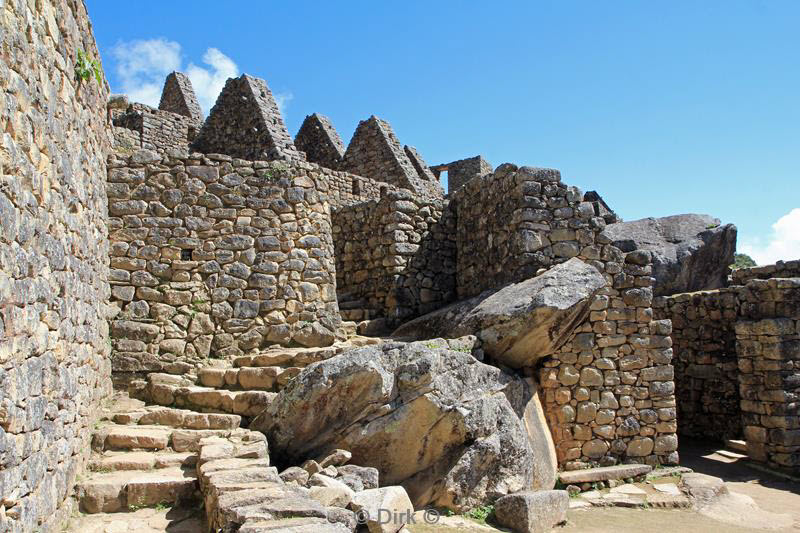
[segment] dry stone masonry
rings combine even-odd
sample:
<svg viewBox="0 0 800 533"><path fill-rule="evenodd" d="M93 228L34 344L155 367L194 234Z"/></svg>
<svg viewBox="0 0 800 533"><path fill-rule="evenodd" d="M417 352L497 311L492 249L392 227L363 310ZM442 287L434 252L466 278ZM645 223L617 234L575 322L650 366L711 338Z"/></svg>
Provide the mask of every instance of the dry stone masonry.
<svg viewBox="0 0 800 533"><path fill-rule="evenodd" d="M441 186L426 175L420 158L417 162L423 170L423 174L418 173L390 126L387 122L373 115L368 119L360 122L348 146L341 168L349 172L370 177L377 180L389 183L397 187L409 189L418 194L431 196L442 196Z"/></svg>
<svg viewBox="0 0 800 533"><path fill-rule="evenodd" d="M203 123L203 115L195 94L190 80L185 74L178 72L173 72L167 76L163 90L159 106L160 110L172 112L190 118L197 126Z"/></svg>
<svg viewBox="0 0 800 533"><path fill-rule="evenodd" d="M433 201L413 195L408 191L388 192L378 200L336 209L332 217L339 305L344 318L354 320L384 317L392 324L425 313L453 300L455 296L455 264L454 217L442 215L448 207L440 201Z"/></svg>
<svg viewBox="0 0 800 533"><path fill-rule="evenodd" d="M679 351L675 379L679 402L679 429L682 434L718 439L744 437L750 458L796 473L800 464L800 442L796 437L800 424L796 401L800 387L800 337L796 328L800 311L800 277L759 279L755 276L782 273L791 277L795 272L782 264L748 269L743 273L733 272L733 280L749 280L745 284L709 291L658 298L655 304L657 315L670 319L677 326L673 336Z"/></svg>
<svg viewBox="0 0 800 533"><path fill-rule="evenodd" d="M238 78L232 78L227 81L199 134L194 144L195 149L204 153L221 153L240 158L254 160L303 160L304 156L295 147L283 121L276 102L269 88L264 80L245 74Z"/></svg>
<svg viewBox="0 0 800 533"><path fill-rule="evenodd" d="M208 157L197 154L184 159L164 157L142 149L127 158L112 158L109 165L109 179L112 301L118 313L111 325L114 336L114 371L157 371L178 360L196 363L210 357L236 356L269 343L331 344L340 317L336 304L334 264L326 181L319 168L305 163L290 165L280 162L251 162L220 155Z"/></svg>
<svg viewBox="0 0 800 533"><path fill-rule="evenodd" d="M595 234L606 226L603 218L595 217L593 206L583 201L579 189L562 184L560 173L556 170L503 164L494 173L472 179L450 197L457 213L458 279L458 297L473 296L485 290L530 277L539 270L580 255L594 261L601 259L602 250L595 242Z"/></svg>
<svg viewBox="0 0 800 533"><path fill-rule="evenodd" d="M295 146L306 154L307 160L331 169L339 169L345 153L345 147L338 133L333 126L329 118L319 114L315 113L306 117L294 140Z"/></svg>
<svg viewBox="0 0 800 533"><path fill-rule="evenodd" d="M115 139L115 150L131 153L139 148L155 151L177 150L185 151L188 144L194 139L199 126L191 118L168 111L159 110L142 104L136 103L124 106L124 100L117 100L114 107L110 107L110 114L113 122Z"/></svg>
<svg viewBox="0 0 800 533"><path fill-rule="evenodd" d="M719 290L677 294L670 297L657 298L653 305L656 316L671 320L674 358L676 395L679 433L688 437L715 439L741 439L742 431L738 377L739 371L734 328L740 308L736 289L727 288Z"/></svg>
<svg viewBox="0 0 800 533"><path fill-rule="evenodd" d="M109 296L108 273L107 206L105 191L106 155L110 149L110 132L104 107L109 94L105 81L75 82L74 67L79 49L95 59L98 55L84 3L58 0L35 2L12 0L0 4L0 85L2 89L0 161L0 531L19 533L57 530L62 520L72 513L70 494L88 459L90 434L100 403L111 391L107 310Z"/></svg>
<svg viewBox="0 0 800 533"><path fill-rule="evenodd" d="M430 168L437 180L440 176L441 172L447 172L448 182L448 193L452 194L473 178L479 178L492 173L493 169L491 164L480 155L470 158L468 158Z"/></svg>
<svg viewBox="0 0 800 533"><path fill-rule="evenodd" d="M562 521L569 498L553 488L557 478L578 480L574 493L627 471L643 477L652 467L678 463L678 434L719 439L744 437L750 458L794 474L800 473L800 260L730 272L737 228L702 214L622 222L599 194L566 185L557 170L504 164L494 169L480 156L429 168L416 148L400 143L388 123L374 116L360 123L347 149L326 116L308 115L293 143L266 81L246 75L228 81L205 122L188 78L175 71L165 81L159 110L109 94L106 82L76 81L77 52L99 57L84 4L78 0L5 1L0 8L2 22L0 195L0 531L57 531L76 503L87 513L132 511L142 505L181 505L196 512L202 499L206 524L227 531L354 531L356 513L386 507L404 513L428 504L460 511L495 503L499 521L517 530L538 531ZM99 413L114 384L114 410ZM403 523L384 528L371 519L369 531L401 530ZM437 178L447 170L450 194L445 196ZM391 339L356 335L387 333L398 326ZM282 471L270 465L269 447Z"/></svg>

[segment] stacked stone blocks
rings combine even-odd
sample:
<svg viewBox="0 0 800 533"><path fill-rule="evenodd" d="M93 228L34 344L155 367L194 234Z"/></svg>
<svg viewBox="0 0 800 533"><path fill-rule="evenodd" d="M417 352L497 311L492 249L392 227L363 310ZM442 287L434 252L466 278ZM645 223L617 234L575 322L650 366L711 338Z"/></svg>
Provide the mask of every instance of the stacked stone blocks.
<svg viewBox="0 0 800 533"><path fill-rule="evenodd" d="M345 147L338 133L333 126L329 118L319 114L315 113L306 117L295 138L295 146L305 153L307 160L330 169L340 169L345 153Z"/></svg>
<svg viewBox="0 0 800 533"><path fill-rule="evenodd" d="M437 182L431 181L425 173L426 166L420 157L416 158L422 172L420 175L388 123L373 115L368 119L360 122L349 144L340 169L387 183L399 188L404 188L425 196L440 197L444 194Z"/></svg>
<svg viewBox="0 0 800 533"><path fill-rule="evenodd" d="M493 173L469 181L450 197L457 213L458 273L458 294L460 298L472 296L486 290L533 276L539 270L578 256L594 261L601 261L601 247L595 241L595 235L605 227L604 219L595 216L592 203L582 201L582 194L577 188L564 185L557 170L503 164Z"/></svg>
<svg viewBox="0 0 800 533"><path fill-rule="evenodd" d="M433 174L438 179L442 171L447 171L448 183L448 194L452 194L459 189L465 184L474 178L478 178L492 173L493 169L491 164L480 155L473 157L455 161L447 164L432 167Z"/></svg>
<svg viewBox="0 0 800 533"><path fill-rule="evenodd" d="M386 316L392 324L432 311L453 300L455 296L455 219L450 214L447 204L417 196L406 190L386 192L380 199L334 210L332 217L336 260L337 288L340 298L362 303L354 309L346 311L346 318L357 320Z"/></svg>
<svg viewBox="0 0 800 533"><path fill-rule="evenodd" d="M750 281L742 292L742 317L735 325L737 349L739 360L742 421L749 457L796 474L800 473L800 278L774 279Z"/></svg>
<svg viewBox="0 0 800 533"><path fill-rule="evenodd" d="M108 188L110 221L112 302L118 313L111 325L114 335L114 371L148 371L164 369L175 363L197 363L206 358L235 356L271 343L330 344L340 319L336 304L333 252L327 196L327 180L316 165L237 160L228 156L193 154L186 158L173 158L142 149L127 158L113 157L109 165Z"/></svg>
<svg viewBox="0 0 800 533"><path fill-rule="evenodd" d="M289 135L276 102L269 88L264 80L244 74L238 78L229 78L226 83L193 145L195 150L205 153L218 153L249 160L275 160L298 161L304 160L303 154L297 150Z"/></svg>
<svg viewBox="0 0 800 533"><path fill-rule="evenodd" d="M175 150L186 151L187 147L197 133L198 125L193 119L170 111L159 110L143 104L134 103L123 109L110 110L115 132L116 149L130 153L139 148L157 151Z"/></svg>
<svg viewBox="0 0 800 533"><path fill-rule="evenodd" d="M797 401L800 396L800 339L797 328L800 317L800 278L757 279L748 272L738 276L734 270L734 279L749 279L745 285L737 285L722 289L656 298L657 316L669 319L675 324L674 340L678 349L675 379L679 402L679 429L682 434L718 439L745 437L750 458L768 463L772 466L797 472L800 464L800 422ZM757 268L761 274L792 273L791 269L770 266Z"/></svg>
<svg viewBox="0 0 800 533"><path fill-rule="evenodd" d="M160 110L172 112L189 118L198 126L202 124L203 120L203 115L195 94L190 80L185 74L178 72L171 72L166 79L159 105Z"/></svg>
<svg viewBox="0 0 800 533"><path fill-rule="evenodd" d="M678 427L680 434L695 438L720 439L740 439L742 434L739 388L739 372L736 345L736 335L734 330L740 307L736 287L715 290L655 298L654 310L658 318L671 320L673 329L672 336L675 355L675 380L678 411Z"/></svg>
<svg viewBox="0 0 800 533"><path fill-rule="evenodd" d="M678 463L676 405L673 377L671 327L670 320L654 320L652 310L652 280L649 254L638 252L624 254L612 245L599 245L601 259L590 261L602 269L609 283L591 305L590 316L560 351L544 362L539 378L545 393L545 406L560 465L569 470L599 465L608 466L623 462L639 462L653 465Z"/></svg>
<svg viewBox="0 0 800 533"><path fill-rule="evenodd" d="M110 147L110 129L105 112L108 90L105 80L76 82L74 69L79 49L92 58L99 58L83 2L52 0L33 2L10 0L0 5L0 49L4 50L0 68L0 123L4 124L0 142L0 532L59 531L62 521L72 513L70 496L88 457L91 431L102 401L111 391L106 303L109 297L108 270L107 207L105 192L106 154Z"/></svg>

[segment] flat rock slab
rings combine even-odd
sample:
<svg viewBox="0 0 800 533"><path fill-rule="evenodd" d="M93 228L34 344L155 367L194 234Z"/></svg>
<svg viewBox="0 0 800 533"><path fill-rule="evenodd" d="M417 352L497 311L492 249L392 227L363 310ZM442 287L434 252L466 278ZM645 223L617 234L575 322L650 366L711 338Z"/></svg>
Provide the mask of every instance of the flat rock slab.
<svg viewBox="0 0 800 533"><path fill-rule="evenodd" d="M652 471L652 467L648 465L635 464L629 465L618 465L607 467L560 472L559 479L564 485L592 482L625 479L647 474Z"/></svg>
<svg viewBox="0 0 800 533"><path fill-rule="evenodd" d="M647 476L647 480L670 477L671 476L680 475L693 472L693 470L687 467L677 466L673 467L670 467L655 469L650 472Z"/></svg>
<svg viewBox="0 0 800 533"><path fill-rule="evenodd" d="M626 484L612 488L608 491L613 494L641 495L645 495L648 493L646 491L632 484Z"/></svg>
<svg viewBox="0 0 800 533"><path fill-rule="evenodd" d="M653 484L652 487L656 490L662 493L669 494L675 496L682 495L680 490L676 484L670 483L666 483L664 484Z"/></svg>
<svg viewBox="0 0 800 533"><path fill-rule="evenodd" d="M104 442L105 448L120 449L164 449L169 445L170 431L165 429L118 426L109 429Z"/></svg>

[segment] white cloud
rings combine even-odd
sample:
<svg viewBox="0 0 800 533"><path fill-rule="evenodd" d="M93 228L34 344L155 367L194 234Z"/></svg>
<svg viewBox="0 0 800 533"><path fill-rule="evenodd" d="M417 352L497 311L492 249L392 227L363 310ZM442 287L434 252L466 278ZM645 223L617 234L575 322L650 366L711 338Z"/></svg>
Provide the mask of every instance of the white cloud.
<svg viewBox="0 0 800 533"><path fill-rule="evenodd" d="M237 77L240 73L239 68L233 60L218 49L211 47L207 49L202 58L203 67L190 61L184 68L180 43L162 38L145 40L137 40L118 43L112 50L112 56L116 63L116 73L120 83L119 91L128 95L131 101L139 102L155 107L159 105L161 93L166 76L173 71L183 71L189 77L203 112L207 115L228 78ZM290 93L273 93L281 113L285 116L286 108L294 96Z"/></svg>
<svg viewBox="0 0 800 533"><path fill-rule="evenodd" d="M800 208L794 208L787 214L778 219L772 226L772 233L768 239L744 239L740 247L740 251L752 257L758 265L774 264L777 260L791 260L800 259Z"/></svg>
<svg viewBox="0 0 800 533"><path fill-rule="evenodd" d="M165 78L170 72L181 69L180 44L161 38L148 40L138 40L118 43L112 50L112 55L116 61L116 72L119 78L122 92L128 95L131 100L149 105L154 107L158 106Z"/></svg>
<svg viewBox="0 0 800 533"><path fill-rule="evenodd" d="M276 103L283 118L286 119L286 108L294 96L290 91L286 93L273 93Z"/></svg>
<svg viewBox="0 0 800 533"><path fill-rule="evenodd" d="M238 76L239 70L236 64L227 56L215 48L208 48L203 57L203 62L211 68L204 68L190 63L186 69L186 74L190 79L201 107L206 114L214 104L227 79Z"/></svg>

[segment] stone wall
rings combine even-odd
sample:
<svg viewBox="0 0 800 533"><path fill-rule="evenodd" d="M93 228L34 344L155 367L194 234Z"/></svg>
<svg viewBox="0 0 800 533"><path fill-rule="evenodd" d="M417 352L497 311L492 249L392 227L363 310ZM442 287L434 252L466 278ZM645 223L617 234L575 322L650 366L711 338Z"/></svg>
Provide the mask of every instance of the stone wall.
<svg viewBox="0 0 800 533"><path fill-rule="evenodd" d="M340 169L378 181L388 183L398 188L408 189L416 194L436 198L441 198L445 194L437 181L430 179L434 176L425 174L421 156L414 150L423 173L420 175L393 131L389 123L373 115L368 119L360 122L347 148Z"/></svg>
<svg viewBox="0 0 800 533"><path fill-rule="evenodd" d="M676 395L679 433L691 437L718 440L741 438L742 430L739 391L739 369L736 348L735 325L739 311L738 290L733 288L715 290L655 298L653 307L657 319L671 319L674 357Z"/></svg>
<svg viewBox="0 0 800 533"><path fill-rule="evenodd" d="M327 179L329 190L328 196L332 207L352 205L371 200L376 200L380 198L383 192L393 191L397 191L397 188L383 182L378 182L374 180L346 172L325 169L325 175Z"/></svg>
<svg viewBox="0 0 800 533"><path fill-rule="evenodd" d="M443 211L448 211L448 204L419 197L406 190L388 191L379 199L334 210L332 217L336 260L337 290L344 317L352 320L385 317L393 324L425 313L440 307L455 298L455 220L451 212L443 217Z"/></svg>
<svg viewBox="0 0 800 533"><path fill-rule="evenodd" d="M193 145L195 150L205 153L220 153L250 160L285 160L302 161L305 157L294 145L289 135L277 104L269 88L264 80L244 74L238 78L229 78L210 112Z"/></svg>
<svg viewBox="0 0 800 533"><path fill-rule="evenodd" d="M797 401L800 396L800 332L797 328L800 317L800 278L773 278L768 280L752 279L747 283L722 289L657 298L654 305L658 317L671 319L674 325L673 338L677 352L675 371L680 433L718 440L744 437L751 457L780 468L797 469L800 464L800 413Z"/></svg>
<svg viewBox="0 0 800 533"><path fill-rule="evenodd" d="M601 260L601 249L595 242L595 234L605 226L604 219L595 215L592 203L582 201L582 194L577 188L562 184L558 170L527 167L504 164L491 174L473 179L450 196L457 212L458 278L458 298L470 297L486 290L531 277L539 270L578 256L593 260Z"/></svg>
<svg viewBox="0 0 800 533"><path fill-rule="evenodd" d="M166 79L159 105L159 110L169 111L190 118L195 125L199 127L203 121L203 114L196 97L190 79L184 74L180 72L171 72Z"/></svg>
<svg viewBox="0 0 800 533"><path fill-rule="evenodd" d="M608 285L592 303L590 315L560 351L544 362L538 376L545 393L544 406L554 441L560 466L569 470L595 465L611 465L623 462L637 462L651 464L674 464L678 462L675 390L673 379L671 325L670 320L652 320L652 262L647 252L624 253L609 244L596 246L602 259L589 261L607 276Z"/></svg>
<svg viewBox="0 0 800 533"><path fill-rule="evenodd" d="M775 265L770 265L736 269L732 271L731 277L734 285L744 285L749 281L755 279L786 278L795 278L800 277L800 260L794 260L792 261L778 261Z"/></svg>
<svg viewBox="0 0 800 533"><path fill-rule="evenodd" d="M338 133L333 126L329 118L319 114L315 113L306 117L294 140L297 149L304 152L307 160L327 168L334 169L340 168L345 152L345 147Z"/></svg>
<svg viewBox="0 0 800 533"><path fill-rule="evenodd" d="M489 162L479 155L471 158L467 158L442 165L438 165L432 168L434 175L438 179L442 171L448 172L448 194L452 194L473 178L481 177L492 173L493 169Z"/></svg>
<svg viewBox="0 0 800 533"><path fill-rule="evenodd" d="M739 360L742 421L749 457L765 462L774 467L787 470L796 475L800 472L800 278L751 281L740 293L742 318L735 325L737 349Z"/></svg>
<svg viewBox="0 0 800 533"><path fill-rule="evenodd" d="M197 133L198 125L192 118L177 114L169 111L159 110L143 104L132 103L123 111L116 109L109 109L116 131L127 129L130 133L122 131L115 138L122 139L115 148L118 149L130 146L130 151L142 148L163 153L169 150L177 150L185 153Z"/></svg>
<svg viewBox="0 0 800 533"><path fill-rule="evenodd" d="M107 207L104 187L105 155L110 148L110 127L106 118L107 85L93 78L78 85L74 79L74 67L79 49L92 58L99 58L86 11L81 1L44 0L36 2L8 0L0 4L0 86L2 90L0 153L0 393L0 531L19 532L59 530L61 522L71 514L71 493L90 450L90 437L100 401L110 392L107 313L108 283Z"/></svg>
<svg viewBox="0 0 800 533"><path fill-rule="evenodd" d="M527 373L538 376L544 392L544 407L561 466L569 470L594 464L609 465L625 461L659 464L677 463L676 409L673 380L671 326L670 320L654 320L652 308L653 295L652 258L648 252L623 253L600 235L606 224L578 188L561 183L559 171L503 164L490 174L473 178L451 196L457 215L457 288L460 299L535 275L539 271L577 256L604 274L608 284L591 304L591 313L559 351L544 360L541 367L526 369Z"/></svg>
<svg viewBox="0 0 800 533"><path fill-rule="evenodd" d="M175 158L141 149L130 156L116 155L109 162L108 189L110 221L112 302L117 312L112 323L114 371L153 371L179 364L194 364L208 357L230 357L273 344L330 345L339 322L335 290L334 265L328 199L328 180L323 168L308 163L252 162L219 155L192 154L187 158Z"/></svg>

